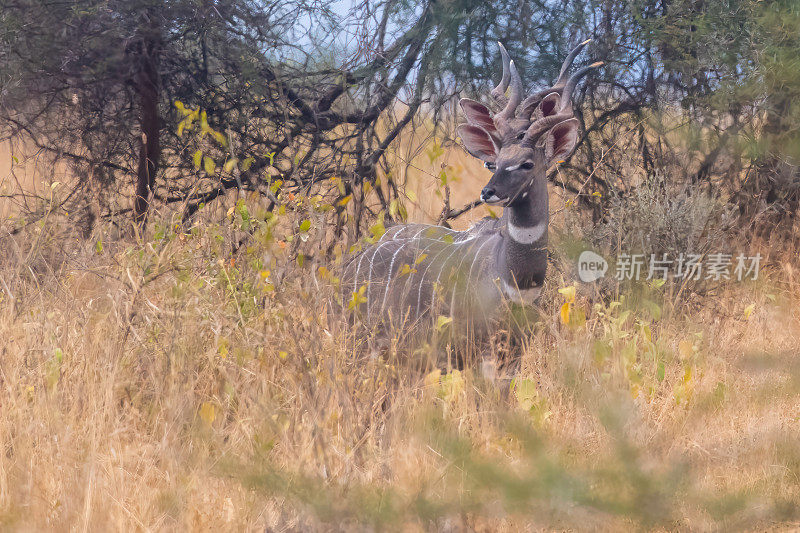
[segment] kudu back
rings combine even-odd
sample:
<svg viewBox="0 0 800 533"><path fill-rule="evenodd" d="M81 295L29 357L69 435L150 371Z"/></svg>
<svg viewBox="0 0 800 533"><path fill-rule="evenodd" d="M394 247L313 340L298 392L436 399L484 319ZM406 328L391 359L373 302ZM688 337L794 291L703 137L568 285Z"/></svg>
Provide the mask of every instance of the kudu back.
<svg viewBox="0 0 800 533"><path fill-rule="evenodd" d="M500 219L484 219L464 232L439 226L420 224L397 225L388 229L381 239L351 258L343 270L342 289L347 302L354 292L359 294L360 312L367 323L419 332L426 330L442 316L452 318L451 329L469 340L490 335L509 305L534 303L539 297L546 274L549 212L546 173L552 164L567 157L576 146L579 122L574 116L570 97L578 81L590 70L603 64L595 63L568 75L573 60L589 41L585 41L572 50L564 62L558 79L553 86L524 97L522 83L515 65L502 45L503 79L490 93L503 108L496 113L476 101L463 99L459 102L468 123L458 126L458 133L468 153L484 161L492 176L481 192L482 202L505 207Z"/></svg>

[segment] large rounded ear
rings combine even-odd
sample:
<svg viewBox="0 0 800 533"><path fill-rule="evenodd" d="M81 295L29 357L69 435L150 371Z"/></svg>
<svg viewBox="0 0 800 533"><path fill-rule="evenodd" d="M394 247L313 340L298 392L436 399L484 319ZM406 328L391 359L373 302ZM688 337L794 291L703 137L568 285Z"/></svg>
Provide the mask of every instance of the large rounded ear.
<svg viewBox="0 0 800 533"><path fill-rule="evenodd" d="M486 162L495 162L499 148L495 143L491 136L481 127L469 124L459 125L457 129L458 134L461 138L465 148L470 154Z"/></svg>
<svg viewBox="0 0 800 533"><path fill-rule="evenodd" d="M550 129L546 135L545 143L545 154L549 165L564 159L574 150L577 143L579 121L575 118L571 118L557 124Z"/></svg>
<svg viewBox="0 0 800 533"><path fill-rule="evenodd" d="M481 127L489 133L493 134L497 131L489 109L482 104L470 99L462 98L459 103L469 123Z"/></svg>
<svg viewBox="0 0 800 533"><path fill-rule="evenodd" d="M556 114L559 109L561 98L559 94L555 92L553 92L544 97L532 114L531 120L535 121L542 118Z"/></svg>

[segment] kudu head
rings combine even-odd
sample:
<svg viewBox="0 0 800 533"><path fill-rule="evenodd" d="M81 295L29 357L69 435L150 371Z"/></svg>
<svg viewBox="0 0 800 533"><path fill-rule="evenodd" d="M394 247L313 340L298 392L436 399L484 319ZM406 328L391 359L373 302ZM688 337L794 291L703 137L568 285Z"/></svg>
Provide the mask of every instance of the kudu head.
<svg viewBox="0 0 800 533"><path fill-rule="evenodd" d="M537 179L546 180L546 171L554 163L567 157L575 147L578 133L578 120L574 118L571 100L571 95L580 79L590 70L604 64L600 61L580 69L570 77L567 72L574 59L591 40L587 40L575 47L564 61L558 80L553 86L524 98L522 82L514 63L503 46L499 42L503 65L503 76L499 85L492 90L492 96L506 105L495 115L484 105L469 99L459 101L469 123L458 126L458 132L467 151L472 155L484 161L486 167L495 173L481 193L481 198L485 203L509 206L525 197ZM511 87L506 101L505 91Z"/></svg>

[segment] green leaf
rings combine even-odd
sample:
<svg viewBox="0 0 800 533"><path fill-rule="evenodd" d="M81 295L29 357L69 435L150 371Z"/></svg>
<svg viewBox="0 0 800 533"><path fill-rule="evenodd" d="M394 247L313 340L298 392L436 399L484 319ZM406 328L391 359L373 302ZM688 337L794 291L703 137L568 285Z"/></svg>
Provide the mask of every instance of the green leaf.
<svg viewBox="0 0 800 533"><path fill-rule="evenodd" d="M299 230L302 232L307 232L311 228L311 224L310 220L306 219L307 220L303 220L299 226Z"/></svg>
<svg viewBox="0 0 800 533"><path fill-rule="evenodd" d="M223 167L224 172L228 173L232 172L238 162L238 158L232 158L225 162L224 166Z"/></svg>
<svg viewBox="0 0 800 533"><path fill-rule="evenodd" d="M217 130L210 129L210 132L217 142L224 147L227 147L228 143L227 138L222 133L215 131Z"/></svg>
<svg viewBox="0 0 800 533"><path fill-rule="evenodd" d="M441 377L440 384L439 397L446 400L450 400L454 399L464 391L465 385L465 381L460 371L458 370L453 370L453 371Z"/></svg>
<svg viewBox="0 0 800 533"><path fill-rule="evenodd" d="M193 161L195 168L199 170L201 166L203 157L203 153L201 150L197 150L193 155Z"/></svg>
<svg viewBox="0 0 800 533"><path fill-rule="evenodd" d="M442 316L444 315L438 315L436 323L436 331L440 331L448 325L452 323L453 319L452 317Z"/></svg>
<svg viewBox="0 0 800 533"><path fill-rule="evenodd" d="M250 218L249 211L246 205L242 199L237 204L236 209L237 207L237 213L239 214L243 221L247 222Z"/></svg>
<svg viewBox="0 0 800 533"><path fill-rule="evenodd" d="M214 173L216 169L216 165L214 161L210 157L206 156L203 160L204 169L207 174L212 174Z"/></svg>
<svg viewBox="0 0 800 533"><path fill-rule="evenodd" d="M438 143L434 141L430 147L427 152L428 157L431 164L442 155L445 151L443 147Z"/></svg>
<svg viewBox="0 0 800 533"><path fill-rule="evenodd" d="M248 157L242 161L242 163L241 167L242 171L246 172L250 170L252 163L256 160L252 157Z"/></svg>
<svg viewBox="0 0 800 533"><path fill-rule="evenodd" d="M612 354L612 348L609 343L600 340L596 340L593 345L593 355L594 359L598 366L602 365Z"/></svg>
<svg viewBox="0 0 800 533"><path fill-rule="evenodd" d="M372 239L376 241L382 237L386 230L383 220L379 220L378 222L369 228L369 230L372 236Z"/></svg>
<svg viewBox="0 0 800 533"><path fill-rule="evenodd" d="M654 320L660 320L661 316L661 307L656 303L650 300L644 299L642 303L645 308Z"/></svg>
<svg viewBox="0 0 800 533"><path fill-rule="evenodd" d="M535 382L530 379L515 379L513 385L514 394L516 398L520 408L526 411L530 411L535 405L538 398L538 393Z"/></svg>

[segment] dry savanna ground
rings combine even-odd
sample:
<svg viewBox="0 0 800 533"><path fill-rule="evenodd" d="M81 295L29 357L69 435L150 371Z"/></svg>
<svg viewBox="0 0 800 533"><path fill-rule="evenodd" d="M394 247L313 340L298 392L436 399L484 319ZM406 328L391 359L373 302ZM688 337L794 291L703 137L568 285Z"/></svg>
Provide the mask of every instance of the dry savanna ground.
<svg viewBox="0 0 800 533"><path fill-rule="evenodd" d="M140 241L100 223L90 239L77 238L65 214L55 208L62 186L51 187L38 182L43 219L12 237L6 231L19 225L9 204L0 227L0 528L15 530L452 530L506 531L548 529L603 530L686 530L789 529L800 527L800 325L797 307L800 291L796 259L771 241L751 244L764 257L759 280L695 286L640 284L599 291L581 284L572 296L573 278L566 260L552 268L543 304L524 342L522 369L510 392L485 382L471 371L421 370L399 349L376 356L327 303L335 292L335 265L313 258L297 261L297 251L325 233L315 222L302 230L303 199L287 199L287 222L270 222L254 197L220 207L227 217L203 215L189 231L172 223L171 212L154 212L148 234ZM482 182L479 166L454 154L413 154L421 208L409 210L412 219L435 218L441 203L432 180L444 162L455 177L453 205L461 205ZM567 249L576 233L567 215L558 220L554 245Z"/></svg>

